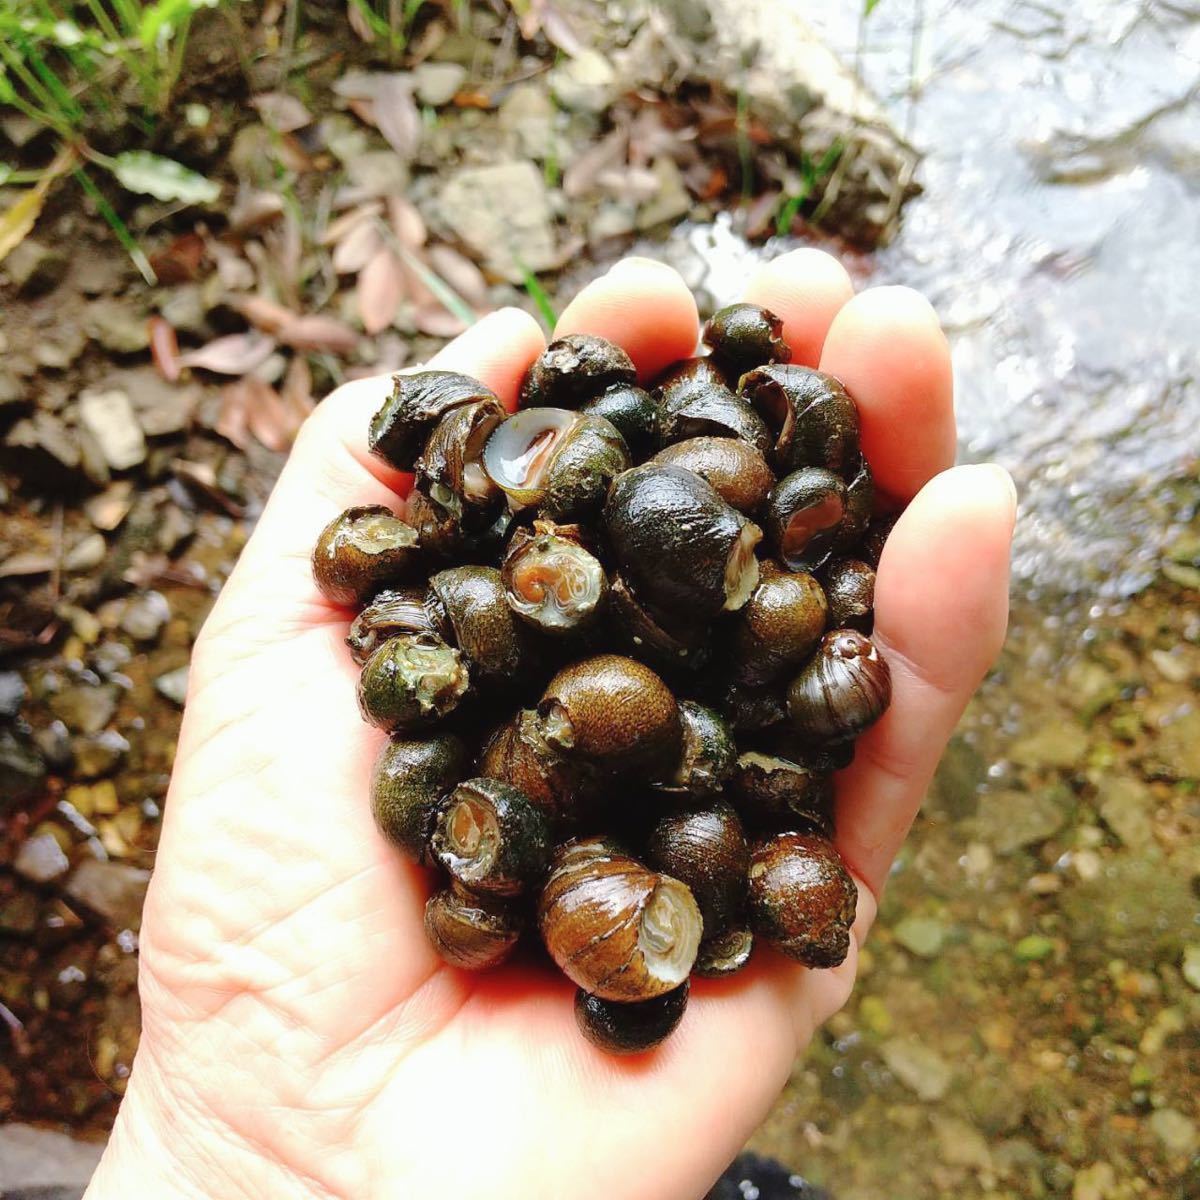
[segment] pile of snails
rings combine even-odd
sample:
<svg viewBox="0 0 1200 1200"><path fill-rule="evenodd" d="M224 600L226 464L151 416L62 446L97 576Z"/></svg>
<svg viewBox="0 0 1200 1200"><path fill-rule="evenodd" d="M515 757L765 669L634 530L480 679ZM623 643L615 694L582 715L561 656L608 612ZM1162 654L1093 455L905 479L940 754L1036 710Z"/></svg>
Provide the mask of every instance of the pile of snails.
<svg viewBox="0 0 1200 1200"><path fill-rule="evenodd" d="M871 471L859 448L857 407L838 379L790 362L778 317L752 304L720 310L704 328L704 354L678 363L644 390L624 350L600 337L573 334L553 341L527 372L514 415L479 381L447 370L400 375L368 429L372 453L416 480L399 516L382 505L349 509L322 531L313 556L314 580L330 602L357 610L345 641L361 670L357 697L364 721L389 732L370 784L373 815L384 836L413 861L441 873L424 912L427 937L444 961L469 971L497 966L529 931L576 987L577 1023L592 1043L615 1053L640 1052L662 1041L683 1018L691 976L727 976L744 968L759 941L812 968L832 968L846 957L857 889L835 847L832 772L850 763L855 739L890 703L890 670L872 642L874 569L894 517L876 516Z"/></svg>

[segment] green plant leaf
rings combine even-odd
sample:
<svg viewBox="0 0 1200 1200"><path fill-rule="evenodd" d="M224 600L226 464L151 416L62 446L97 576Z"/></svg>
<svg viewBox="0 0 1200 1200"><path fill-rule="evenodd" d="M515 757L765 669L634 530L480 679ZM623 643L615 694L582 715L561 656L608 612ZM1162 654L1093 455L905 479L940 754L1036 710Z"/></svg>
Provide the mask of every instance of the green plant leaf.
<svg viewBox="0 0 1200 1200"><path fill-rule="evenodd" d="M880 0L864 0L863 13L863 17L869 17L880 2Z"/></svg>
<svg viewBox="0 0 1200 1200"><path fill-rule="evenodd" d="M107 165L119 182L130 191L150 195L162 201L177 201L189 204L214 202L220 195L220 185L170 159L142 151L127 151L117 156Z"/></svg>
<svg viewBox="0 0 1200 1200"><path fill-rule="evenodd" d="M150 48L159 43L160 38L169 38L174 29L201 8L216 8L220 0L157 0L157 3L148 5L142 12L138 35L143 46Z"/></svg>

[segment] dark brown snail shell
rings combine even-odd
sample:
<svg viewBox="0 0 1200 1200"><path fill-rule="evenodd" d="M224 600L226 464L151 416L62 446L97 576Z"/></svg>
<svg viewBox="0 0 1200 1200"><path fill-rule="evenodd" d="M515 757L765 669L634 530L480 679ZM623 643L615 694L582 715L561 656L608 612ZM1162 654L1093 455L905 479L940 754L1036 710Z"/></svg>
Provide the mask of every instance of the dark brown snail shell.
<svg viewBox="0 0 1200 1200"><path fill-rule="evenodd" d="M899 517L898 512L873 517L860 541L857 552L860 558L877 571L878 569L884 546Z"/></svg>
<svg viewBox="0 0 1200 1200"><path fill-rule="evenodd" d="M713 357L735 378L757 367L772 363L788 363L792 353L782 338L782 320L770 311L752 303L736 303L721 309L710 318L703 332L703 342L710 348Z"/></svg>
<svg viewBox="0 0 1200 1200"><path fill-rule="evenodd" d="M869 634L873 623L875 572L867 563L853 559L838 559L831 562L824 568L821 577L829 608L829 625L833 628L852 628Z"/></svg>
<svg viewBox="0 0 1200 1200"><path fill-rule="evenodd" d="M381 588L413 577L422 557L417 530L380 504L350 508L329 523L320 534L312 556L313 578L320 592L332 603L347 607L360 605Z"/></svg>
<svg viewBox="0 0 1200 1200"><path fill-rule="evenodd" d="M825 594L815 578L807 573L765 570L748 602L734 617L730 653L733 677L738 683L753 685L768 683L805 660L815 647L826 628L828 611Z"/></svg>
<svg viewBox="0 0 1200 1200"><path fill-rule="evenodd" d="M791 683L787 697L788 712L796 732L802 737L818 742L834 742L856 737L875 722L887 709L891 696L891 680L888 665L871 640L857 631L842 629L826 634L817 651Z"/></svg>
<svg viewBox="0 0 1200 1200"><path fill-rule="evenodd" d="M737 752L733 731L725 720L712 709L690 700L681 700L679 706L683 734L681 755L672 773L664 780L653 785L660 791L702 797L718 792L733 771Z"/></svg>
<svg viewBox="0 0 1200 1200"><path fill-rule="evenodd" d="M444 961L460 969L481 970L499 965L513 952L523 930L524 918L520 911L494 898L482 898L454 886L431 894L425 908L424 927L428 941Z"/></svg>
<svg viewBox="0 0 1200 1200"><path fill-rule="evenodd" d="M865 532L871 519L875 501L875 489L873 475L865 458L858 453L856 467L845 474L847 479L845 513L835 550L839 554L851 554Z"/></svg>
<svg viewBox="0 0 1200 1200"><path fill-rule="evenodd" d="M658 404L648 392L631 384L616 384L579 406L578 412L607 419L621 434L635 460L644 459L658 442Z"/></svg>
<svg viewBox="0 0 1200 1200"><path fill-rule="evenodd" d="M578 1027L589 1042L608 1053L616 1055L630 1055L645 1052L662 1043L678 1027L686 1009L690 985L685 981L675 989L648 1000L624 1003L605 999L580 989L576 993L574 1009Z"/></svg>
<svg viewBox="0 0 1200 1200"><path fill-rule="evenodd" d="M731 381L713 357L699 356L681 361L670 368L656 381L653 393L662 410L674 411L694 397L729 389Z"/></svg>
<svg viewBox="0 0 1200 1200"><path fill-rule="evenodd" d="M635 656L647 659L665 670L680 668L691 671L699 668L708 658L707 627L678 619L683 614L675 613L676 619L669 630L641 601L622 577L616 574L611 581L608 603L609 631L615 640L625 645Z"/></svg>
<svg viewBox="0 0 1200 1200"><path fill-rule="evenodd" d="M856 912L857 888L832 842L822 836L792 832L777 835L754 843L749 871L749 909L755 932L788 956L812 968L831 968L843 962L848 952L850 931Z"/></svg>
<svg viewBox="0 0 1200 1200"><path fill-rule="evenodd" d="M439 734L423 740L393 739L383 748L374 765L371 787L371 805L376 824L385 837L415 862L429 864L428 842L445 796L466 774L469 768L469 759L465 745L456 735Z"/></svg>
<svg viewBox="0 0 1200 1200"><path fill-rule="evenodd" d="M470 682L468 669L459 652L433 633L424 632L390 638L371 654L360 675L357 691L358 703L363 719L369 723L388 730L412 730L429 726L453 712L468 690Z"/></svg>
<svg viewBox="0 0 1200 1200"><path fill-rule="evenodd" d="M393 377L393 392L371 419L368 439L371 452L394 468L404 471L412 471L417 458L438 421L452 409L478 401L497 401L493 393L477 380L455 372L433 370Z"/></svg>
<svg viewBox="0 0 1200 1200"><path fill-rule="evenodd" d="M580 633L594 624L607 596L608 584L602 564L580 541L580 529L575 526L557 526L552 522L536 521L532 530L522 527L513 534L501 568L501 577L509 604L518 616L541 632L555 636L566 636Z"/></svg>
<svg viewBox="0 0 1200 1200"><path fill-rule="evenodd" d="M469 562L493 562L500 555L513 515L506 506L456 512L436 502L418 486L413 488L406 501L405 514L407 521L417 530L419 543L426 556L444 560L452 559Z"/></svg>
<svg viewBox="0 0 1200 1200"><path fill-rule="evenodd" d="M750 404L727 388L689 395L672 405L660 404L658 424L659 445L667 446L679 441L705 436L723 437L744 440L764 455L769 451L772 439L768 426Z"/></svg>
<svg viewBox="0 0 1200 1200"><path fill-rule="evenodd" d="M753 933L748 929L736 928L712 938L707 938L702 942L693 973L706 978L723 978L735 974L747 965L752 955L754 942Z"/></svg>
<svg viewBox="0 0 1200 1200"><path fill-rule="evenodd" d="M538 706L547 742L569 756L577 756L614 771L644 770L655 774L678 761L682 743L682 728L678 704L668 686L650 668L631 658L605 653L581 660L562 669L551 679Z"/></svg>
<svg viewBox="0 0 1200 1200"><path fill-rule="evenodd" d="M708 619L721 611L734 611L744 605L758 579L758 565L753 552L762 535L760 529L723 500L705 480L683 468L649 463L618 476L610 491L604 514L609 539L621 572L642 600L659 612L688 614L690 620Z"/></svg>
<svg viewBox="0 0 1200 1200"><path fill-rule="evenodd" d="M529 630L514 614L508 603L499 570L493 567L468 565L444 569L430 578L427 605L440 634L458 648L477 677L490 685L511 688L523 680L537 655Z"/></svg>
<svg viewBox="0 0 1200 1200"><path fill-rule="evenodd" d="M513 509L533 508L544 518L560 522L585 519L598 510L613 479L629 468L632 460L627 446L615 426L603 418L553 406L523 410L504 421L491 436L484 451L484 465L492 481L506 494Z"/></svg>
<svg viewBox="0 0 1200 1200"><path fill-rule="evenodd" d="M439 863L462 888L470 893L502 897L514 897L540 884L548 869L552 847L550 823L545 814L520 790L508 784L487 778L473 778L458 784L447 798L431 840L431 851Z"/></svg>
<svg viewBox="0 0 1200 1200"><path fill-rule="evenodd" d="M751 826L761 829L782 829L818 832L831 837L834 832L834 789L830 773L780 756L753 751L739 755L728 785L728 794Z"/></svg>
<svg viewBox="0 0 1200 1200"><path fill-rule="evenodd" d="M694 899L685 884L655 872L634 859L618 855L574 854L569 843L557 851L538 905L538 924L544 943L553 960L576 985L607 1000L638 1001L659 996L686 981L695 959L702 933L702 917Z"/></svg>
<svg viewBox="0 0 1200 1200"><path fill-rule="evenodd" d="M858 449L859 424L856 405L836 378L810 368L792 364L777 364L758 368L744 375L739 382L739 391L765 420L775 434L771 461L778 473L787 473L809 465L840 473L851 465Z"/></svg>
<svg viewBox="0 0 1200 1200"><path fill-rule="evenodd" d="M719 709L734 730L739 733L769 730L785 721L787 717L785 692L782 684L750 685L728 682L719 694Z"/></svg>
<svg viewBox="0 0 1200 1200"><path fill-rule="evenodd" d="M728 504L747 515L753 515L762 507L776 480L762 453L747 441L735 438L704 436L680 441L659 451L650 462L685 468L706 480Z"/></svg>
<svg viewBox="0 0 1200 1200"><path fill-rule="evenodd" d="M435 632L425 606L426 588L422 586L408 586L379 592L352 622L349 633L345 640L356 663L363 665L375 650L387 639L408 633Z"/></svg>
<svg viewBox="0 0 1200 1200"><path fill-rule="evenodd" d="M415 466L418 486L434 501L459 518L465 508L486 508L497 500L499 493L483 468L482 457L487 440L507 414L494 396L457 407L445 414L433 429Z"/></svg>
<svg viewBox="0 0 1200 1200"><path fill-rule="evenodd" d="M804 467L781 479L769 496L764 514L763 525L772 548L782 564L790 570L816 570L830 558L839 542L846 511L847 497L845 485L837 473L818 467Z"/></svg>
<svg viewBox="0 0 1200 1200"><path fill-rule="evenodd" d="M551 342L530 368L522 385L520 403L522 408L548 406L574 408L613 386L636 383L636 372L633 362L622 348L601 337L587 334L569 334Z"/></svg>
<svg viewBox="0 0 1200 1200"><path fill-rule="evenodd" d="M647 864L678 880L689 888L701 912L706 938L723 932L739 914L745 896L749 851L742 824L735 810L723 801L713 800L694 810L667 814L660 818L646 843Z"/></svg>

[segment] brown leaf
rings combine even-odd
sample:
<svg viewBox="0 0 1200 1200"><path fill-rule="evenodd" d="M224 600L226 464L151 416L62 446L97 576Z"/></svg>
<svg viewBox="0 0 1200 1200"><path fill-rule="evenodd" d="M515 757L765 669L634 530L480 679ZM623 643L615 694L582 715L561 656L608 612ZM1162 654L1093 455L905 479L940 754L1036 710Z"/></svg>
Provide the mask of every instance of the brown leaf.
<svg viewBox="0 0 1200 1200"><path fill-rule="evenodd" d="M551 0L531 0L529 13L535 15L542 32L551 43L566 54L573 57L581 52L583 46L566 17Z"/></svg>
<svg viewBox="0 0 1200 1200"><path fill-rule="evenodd" d="M281 396L287 408L302 419L310 413L315 406L313 394L311 371L307 359L302 355L296 354L290 361L280 390Z"/></svg>
<svg viewBox="0 0 1200 1200"><path fill-rule="evenodd" d="M358 344L359 336L351 327L334 317L322 314L314 314L296 317L281 327L278 334L279 340L297 350L343 354L353 351Z"/></svg>
<svg viewBox="0 0 1200 1200"><path fill-rule="evenodd" d="M407 161L412 159L419 148L422 134L422 123L419 111L413 98L411 79L399 73L385 76L376 94L374 105L374 122L385 139L400 158Z"/></svg>
<svg viewBox="0 0 1200 1200"><path fill-rule="evenodd" d="M405 269L396 254L389 248L381 247L359 274L357 285L357 298L359 314L365 331L368 335L377 334L391 325L397 314L404 292Z"/></svg>
<svg viewBox="0 0 1200 1200"><path fill-rule="evenodd" d="M455 337L468 327L460 318L439 305L435 304L417 309L414 314L414 325L419 332L436 337L448 338Z"/></svg>
<svg viewBox="0 0 1200 1200"><path fill-rule="evenodd" d="M339 274L352 274L362 270L367 264L384 246L383 238L371 219L353 226L335 247L331 259L335 271Z"/></svg>
<svg viewBox="0 0 1200 1200"><path fill-rule="evenodd" d="M562 185L565 196L572 199L581 197L592 191L598 177L605 171L626 161L628 142L626 131L616 129L571 162L564 172Z"/></svg>
<svg viewBox="0 0 1200 1200"><path fill-rule="evenodd" d="M273 351L276 344L275 339L253 329L247 332L223 336L180 356L179 362L181 366L204 369L218 374L243 375L261 364Z"/></svg>
<svg viewBox="0 0 1200 1200"><path fill-rule="evenodd" d="M253 267L237 250L218 240L209 241L208 252L217 265L217 276L222 286L229 292L246 291L255 285L255 273Z"/></svg>
<svg viewBox="0 0 1200 1200"><path fill-rule="evenodd" d="M426 243L427 231L424 221L416 207L404 197L392 194L388 198L389 219L394 233L401 245L410 250L417 250Z"/></svg>
<svg viewBox="0 0 1200 1200"><path fill-rule="evenodd" d="M298 98L283 92L267 92L251 98L251 103L259 112L264 124L282 133L290 133L309 125L313 120L312 115Z"/></svg>
<svg viewBox="0 0 1200 1200"><path fill-rule="evenodd" d="M249 295L241 297L230 297L230 304L253 325L266 333L274 335L287 323L297 318L299 314L270 298L260 295Z"/></svg>
<svg viewBox="0 0 1200 1200"><path fill-rule="evenodd" d="M490 301L486 279L476 264L449 246L440 244L429 248L427 254L431 268L472 308L481 309L489 307Z"/></svg>
<svg viewBox="0 0 1200 1200"><path fill-rule="evenodd" d="M235 231L242 232L256 228L277 218L284 210L283 197L277 193L264 190L254 189L241 185L229 214L231 226Z"/></svg>
<svg viewBox="0 0 1200 1200"><path fill-rule="evenodd" d="M249 406L258 387L270 387L254 377L247 377L222 387L220 394L220 405L212 429L241 450L246 450L250 443L249 428Z"/></svg>
<svg viewBox="0 0 1200 1200"><path fill-rule="evenodd" d="M177 236L164 250L150 256L150 262L160 285L168 286L196 279L205 255L206 245L204 238L194 231Z"/></svg>
<svg viewBox="0 0 1200 1200"><path fill-rule="evenodd" d="M268 449L278 452L284 452L290 447L303 419L289 412L278 392L264 383L249 408L248 418L250 431L259 442Z"/></svg>
<svg viewBox="0 0 1200 1200"><path fill-rule="evenodd" d="M349 209L341 214L327 225L319 240L319 245L328 246L336 244L360 224L382 214L383 210L383 200L374 199Z"/></svg>
<svg viewBox="0 0 1200 1200"><path fill-rule="evenodd" d="M148 318L148 328L151 354L155 366L161 376L169 382L175 382L179 379L182 368L176 334L172 325L163 317L156 315Z"/></svg>

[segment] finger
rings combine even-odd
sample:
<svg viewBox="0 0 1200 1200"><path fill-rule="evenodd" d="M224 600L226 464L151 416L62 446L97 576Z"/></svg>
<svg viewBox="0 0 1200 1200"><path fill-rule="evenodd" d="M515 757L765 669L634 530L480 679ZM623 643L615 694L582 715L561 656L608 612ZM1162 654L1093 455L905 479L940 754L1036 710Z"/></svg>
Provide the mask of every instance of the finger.
<svg viewBox="0 0 1200 1200"><path fill-rule="evenodd" d="M802 248L785 254L760 266L751 279L745 291L745 300L763 306L777 315L783 321L783 337L792 352L792 362L817 368L828 332L836 315L853 296L853 285L847 272L837 260L825 252L812 248Z"/></svg>
<svg viewBox="0 0 1200 1200"><path fill-rule="evenodd" d="M699 333L699 321L696 303L681 276L670 267L646 258L630 257L618 262L609 272L586 286L570 303L560 317L554 331L555 338L571 333L588 333L602 336L624 348L635 362L641 383L652 379L672 363L695 354Z"/></svg>
<svg viewBox="0 0 1200 1200"><path fill-rule="evenodd" d="M947 741L968 701L1001 649L1007 624L1010 543L1016 512L1016 492L1006 471L992 464L953 468L929 482L901 517L886 543L876 582L874 639L892 671L892 704L880 721L860 739L853 764L839 775L837 809L838 845L850 866L877 894L915 815Z"/></svg>
<svg viewBox="0 0 1200 1200"><path fill-rule="evenodd" d="M839 378L858 404L861 427L861 443L882 496L904 501L916 494L929 479L952 464L956 450L950 351L934 310L921 295L904 287L883 287L866 290L846 303L833 319L820 358L820 369Z"/></svg>

